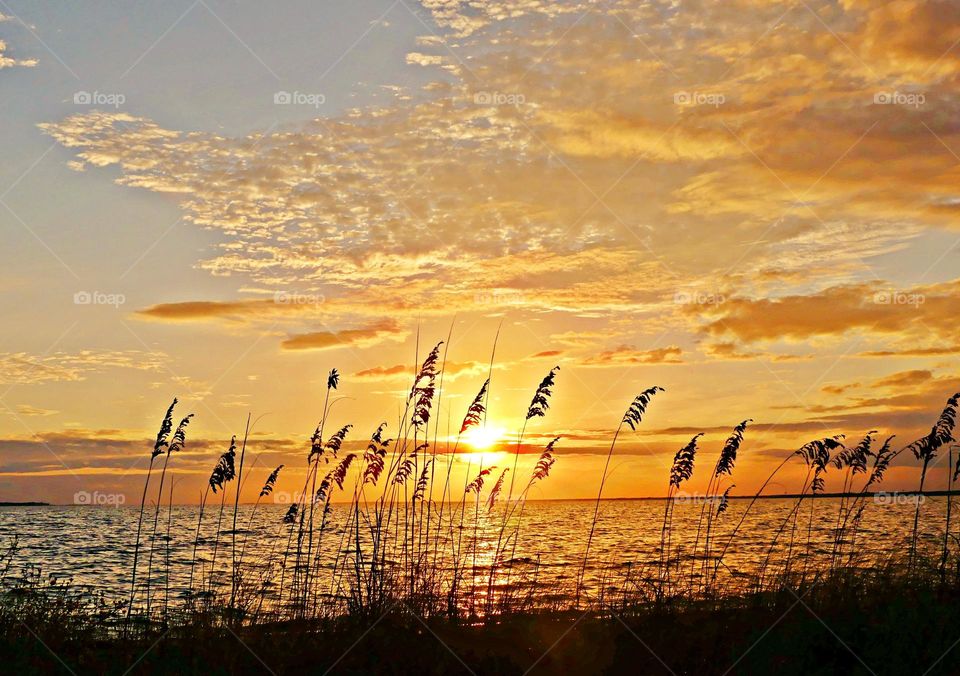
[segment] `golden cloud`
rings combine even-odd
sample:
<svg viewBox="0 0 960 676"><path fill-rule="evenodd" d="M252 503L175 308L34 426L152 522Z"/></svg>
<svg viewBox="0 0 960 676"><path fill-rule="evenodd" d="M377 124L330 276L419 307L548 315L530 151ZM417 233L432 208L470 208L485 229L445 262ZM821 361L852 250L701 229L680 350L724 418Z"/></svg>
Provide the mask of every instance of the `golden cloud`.
<svg viewBox="0 0 960 676"><path fill-rule="evenodd" d="M690 310L711 319L703 329L712 336L732 335L744 342L771 341L782 339L804 340L821 336L836 336L858 330L868 333L894 335L913 334L945 338L955 335L960 326L960 279L950 282L901 290L876 282L831 287L808 295L793 295L776 298L732 298L723 303L703 309Z"/></svg>
<svg viewBox="0 0 960 676"><path fill-rule="evenodd" d="M398 323L392 320L385 320L362 328L333 331L327 330L294 335L289 337L281 342L281 348L289 351L334 349L344 347L367 347L388 340L402 340L408 335L408 331L402 329Z"/></svg>
<svg viewBox="0 0 960 676"><path fill-rule="evenodd" d="M682 349L677 346L671 346L646 350L640 350L630 345L623 345L613 349L603 351L596 355L585 358L581 363L586 366L618 366L638 364L681 364Z"/></svg>
<svg viewBox="0 0 960 676"><path fill-rule="evenodd" d="M379 366L361 370L355 373L354 377L363 380L377 381L398 380L412 380L415 368L412 364L398 364L393 366L383 367ZM475 361L460 362L444 361L442 367L444 379L456 380L460 377L483 374L489 369L489 365ZM503 365L499 365L495 368L503 368Z"/></svg>
<svg viewBox="0 0 960 676"><path fill-rule="evenodd" d="M213 274L237 277L240 289L324 289L324 306L282 305L268 299L170 302L145 308L139 316L157 320L284 321L285 350L371 345L400 333L380 323L385 315L399 322L457 312L543 321L543 351L559 346L592 364L677 363L690 338L711 359L797 361L811 356L757 348L759 342L823 341L856 332L870 342L852 356L954 356L958 287L954 282L903 289L925 303L877 302L874 295L889 292L873 270L882 255L909 270L919 264L956 223L960 171L951 148L960 148L953 43L952 6L942 2L812 2L809 8L749 0L709 1L665 15L643 3L615 0L601 14L582 2L425 2L442 34L422 37L408 47L409 61L436 75L416 97L400 91L388 104L244 138L164 128L153 120L124 113L91 112L44 125L43 130L74 152L78 168L114 167L120 184L175 196L188 222L217 231L223 245L198 264ZM727 300L714 306L680 305L671 299L684 288L712 289ZM661 335L672 345L660 352L622 346ZM922 106L876 97L877 94L924 95ZM306 330L305 322L335 323L338 329ZM645 26L639 41L629 26ZM699 30L688 29L694 12Z"/></svg>
<svg viewBox="0 0 960 676"><path fill-rule="evenodd" d="M273 317L285 315L299 315L314 312L322 301L309 301L296 302L289 300L287 296L294 297L293 293L272 299L241 300L235 301L190 301L159 304L137 311L138 315L144 318L165 321L196 321L217 319L238 321ZM307 299L312 297L302 293L302 298Z"/></svg>
<svg viewBox="0 0 960 676"><path fill-rule="evenodd" d="M160 370L166 359L164 354L138 351L83 350L75 353L57 352L46 355L36 355L22 352L14 353L0 353L0 384L32 384L52 382L84 381L88 375L101 372L108 369L119 368L150 371Z"/></svg>

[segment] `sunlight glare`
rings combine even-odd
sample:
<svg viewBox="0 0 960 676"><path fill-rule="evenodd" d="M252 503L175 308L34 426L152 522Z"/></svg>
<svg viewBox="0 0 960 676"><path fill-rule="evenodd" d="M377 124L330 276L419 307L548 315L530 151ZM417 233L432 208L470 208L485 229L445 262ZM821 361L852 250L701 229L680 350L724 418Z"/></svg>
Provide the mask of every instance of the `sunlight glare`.
<svg viewBox="0 0 960 676"><path fill-rule="evenodd" d="M490 449L503 440L506 432L503 428L494 426L484 426L480 425L469 429L464 435L464 441L472 448L478 450L483 450Z"/></svg>

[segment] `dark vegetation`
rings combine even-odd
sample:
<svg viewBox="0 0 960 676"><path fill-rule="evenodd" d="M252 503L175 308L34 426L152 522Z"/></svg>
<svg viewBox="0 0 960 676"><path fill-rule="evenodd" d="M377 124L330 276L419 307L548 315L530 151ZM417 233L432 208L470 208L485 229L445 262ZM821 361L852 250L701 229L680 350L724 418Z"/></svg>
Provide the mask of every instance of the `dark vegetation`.
<svg viewBox="0 0 960 676"><path fill-rule="evenodd" d="M952 443L960 394L952 396L927 435L902 447L870 430L849 446L841 435L812 440L784 458L735 520L728 511L737 456L749 434L750 419L735 425L709 469L709 485L694 531L675 532L675 507L698 461L699 433L677 451L666 483L667 494L657 548L646 564L615 571L591 550L610 459L623 432L641 426L646 409L664 396L660 387L645 388L628 406L612 437L583 551L569 595L559 597L538 583L536 571L514 567L530 487L549 478L559 438L544 446L530 475L517 477L519 450L528 428L547 416L560 369L554 368L536 385L517 438L517 450L507 467L470 467L464 485L455 486L445 457L459 453L460 435L485 422L491 383L488 377L465 412L455 441L439 444L433 413L443 389L442 342L423 359L391 437L386 422L370 432L364 452L346 452L344 444L354 427L329 419L340 379L336 368L329 373L321 417L305 451L307 476L263 554L252 555L237 513L251 424L215 461L201 505L189 565L189 590L182 599L170 598L169 468L186 444L191 414L176 421L176 399L165 414L151 452L132 549L128 597L120 601L90 598L18 561L14 542L1 565L0 650L6 673L77 672L324 673L331 669L355 673L524 673L529 670L562 673L896 673L958 673L960 653L951 650L960 636L960 563L949 501L941 541L926 544L917 536L923 510L918 499L905 551L891 552L883 564L863 561L856 540L862 519L891 462L906 451L919 462L918 490L922 491L930 463ZM764 553L748 572L729 570L726 560L752 508L773 478L790 462L803 466L807 476ZM812 557L813 498L823 494L826 473L839 473L844 489L831 523L832 540L827 556ZM273 493L282 465L263 477L257 505ZM213 537L202 537L203 524L216 523ZM340 526L332 527L332 510L342 510ZM951 486L960 470L951 457Z"/></svg>

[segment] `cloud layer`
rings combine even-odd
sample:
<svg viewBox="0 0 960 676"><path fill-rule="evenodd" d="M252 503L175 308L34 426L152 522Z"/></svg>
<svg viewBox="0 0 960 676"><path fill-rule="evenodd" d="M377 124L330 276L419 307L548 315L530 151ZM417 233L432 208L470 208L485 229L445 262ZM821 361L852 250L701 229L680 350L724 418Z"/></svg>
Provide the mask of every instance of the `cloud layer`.
<svg viewBox="0 0 960 676"><path fill-rule="evenodd" d="M77 156L76 168L117 166L121 184L173 195L189 221L223 233L221 251L200 264L214 274L242 276L267 293L283 290L324 295L324 304L306 309L263 300L216 302L196 298L143 310L152 319L265 317L313 312L325 316L446 313L452 305L472 311L556 311L598 317L683 314L670 301L677 289L730 290L758 298L791 290L798 295L869 275L873 258L905 250L926 228L953 229L960 169L952 148L960 148L955 87L960 66L950 31L939 30L957 11L953 4L905 0L896 3L848 2L791 6L761 2L707 2L680 9L667 4L611 3L601 10L587 3L425 2L436 26L425 32L410 61L437 74L422 92L399 92L395 103L245 138L177 131L126 113L93 111L41 126Z"/></svg>

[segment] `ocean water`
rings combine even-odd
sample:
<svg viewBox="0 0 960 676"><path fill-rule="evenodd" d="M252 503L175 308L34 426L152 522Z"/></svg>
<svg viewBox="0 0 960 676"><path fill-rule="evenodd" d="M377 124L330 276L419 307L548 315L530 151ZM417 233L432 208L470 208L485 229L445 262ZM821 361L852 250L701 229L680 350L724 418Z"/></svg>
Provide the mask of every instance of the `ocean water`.
<svg viewBox="0 0 960 676"><path fill-rule="evenodd" d="M244 578L257 580L269 603L276 603L282 577L292 576L296 530L281 523L287 505L240 505L234 532L232 507L207 504L197 539L199 511L197 506L179 506L145 514L138 572L138 595L150 567L154 598L167 595L172 603L186 597L191 585L222 592L228 588L235 550ZM693 556L701 514L715 514L710 537L711 563L722 549L727 548L716 578L726 589L751 582L766 561L768 572L779 569L789 550L795 569L814 570L832 560L840 499L805 500L792 521L796 499L758 499L731 539L731 535L751 501L731 499L727 511L716 516L716 504L685 500L674 503L668 552L676 585L696 584L704 567L704 526ZM45 506L0 508L0 548L17 542L6 577L13 580L31 570L66 581L75 589L116 601L128 597L139 509L130 507ZM562 605L572 595L594 512L593 501L530 501L523 507L518 538L502 546L507 565L500 567L494 585L536 586L540 600ZM590 595L616 595L618 590L643 587L645 579L655 576L662 559L660 547L666 502L660 500L603 500L587 566L586 583ZM432 506L428 532L425 511L416 534L407 532L400 509L396 511L389 562L401 558L405 547L417 548L419 542L440 542L440 547L418 549L443 574L451 574L451 553L459 544L466 570L463 585L485 588L506 504L488 511L485 505L463 505L463 528L456 506L447 506L441 522ZM852 545L849 528L842 560L858 566L881 566L904 557L910 544L916 497L909 495L888 494L863 498L861 519ZM323 594L334 600L345 593L350 581L333 575L337 561L352 557L359 536L362 551L369 552L369 531L361 515L361 530L345 529L352 516L348 505L333 504L319 537L316 580ZM920 548L935 556L942 545L946 497L921 497ZM152 562L149 555L155 518L158 532ZM314 529L319 532L322 519L318 509ZM954 517L960 517L960 502L954 501ZM510 522L521 516L517 508Z"/></svg>

